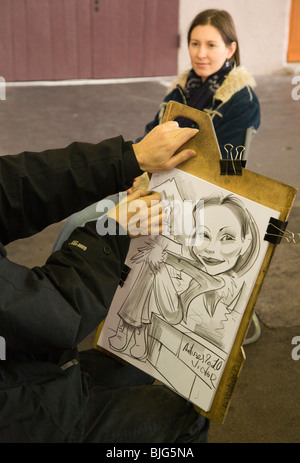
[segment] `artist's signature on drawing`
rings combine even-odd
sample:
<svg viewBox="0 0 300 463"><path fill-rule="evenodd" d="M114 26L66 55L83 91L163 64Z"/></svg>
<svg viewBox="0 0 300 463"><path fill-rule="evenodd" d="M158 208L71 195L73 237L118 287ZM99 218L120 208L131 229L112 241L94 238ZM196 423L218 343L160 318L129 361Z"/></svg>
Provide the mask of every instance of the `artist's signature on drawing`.
<svg viewBox="0 0 300 463"><path fill-rule="evenodd" d="M190 356L190 362L191 366L196 374L201 376L205 378L205 382L212 388L214 389L216 388L220 370L222 369L224 362L220 357L211 353L206 350L202 352L197 351L195 347L195 343L187 342L183 347L182 351L186 353Z"/></svg>

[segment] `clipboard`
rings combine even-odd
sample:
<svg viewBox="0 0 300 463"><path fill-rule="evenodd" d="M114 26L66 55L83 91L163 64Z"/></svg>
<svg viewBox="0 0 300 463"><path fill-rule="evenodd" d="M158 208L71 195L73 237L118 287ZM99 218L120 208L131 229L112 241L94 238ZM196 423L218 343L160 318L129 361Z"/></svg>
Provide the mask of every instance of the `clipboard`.
<svg viewBox="0 0 300 463"><path fill-rule="evenodd" d="M293 187L243 168L240 175L232 175L234 168L230 170L230 175L222 175L222 163L220 150L212 122L210 116L206 113L176 102L170 101L167 106L163 122L172 121L179 117L183 117L194 121L199 127L198 134L181 147L180 151L187 148L196 151L197 156L176 167L184 171L243 197L276 210L280 213L278 221L270 219L270 226L276 221L277 240L268 239L268 230L265 237L269 242L269 246L249 300L246 308L234 343L213 401L210 409L207 413L195 406L196 410L216 424L222 424L227 414L234 388L246 357L242 344L249 328L254 311L254 307L277 244L280 242L280 238L286 226L289 214L296 196L297 189ZM231 164L231 158L227 162Z"/></svg>
<svg viewBox="0 0 300 463"><path fill-rule="evenodd" d="M206 409L198 407L192 399L191 401L197 411L215 423L222 424L225 419L236 382L245 360L245 353L242 345L253 316L254 308L261 287L276 246L279 242L286 226L289 213L296 195L296 189L292 187L245 169L237 169L238 164L231 168L224 166L213 125L210 116L204 112L170 101L167 106L163 122L173 120L180 116L194 121L199 126L199 133L180 148L180 151L187 148L195 150L196 156L176 168L210 184L242 197L248 200L276 211L277 216L274 220L271 216L264 238L267 248L260 268L248 299L231 348L211 403ZM93 346L126 363L126 357L118 353L114 354L108 346L108 333L112 327L103 328L104 322L99 326ZM172 326L154 313L153 330L150 335L155 344L159 339L155 337L157 332L165 331L164 339L169 343L168 336L173 337ZM120 288L130 279L129 286L135 284L135 278L126 266L123 270L120 284ZM276 239L272 233L274 225L278 231ZM228 159L228 166L232 163L233 159ZM132 291L133 301L137 293ZM157 346L152 350L156 356ZM147 285L147 277L142 279ZM122 292L118 299L123 300ZM190 266L190 262L186 262L185 266ZM169 259L174 259L170 252ZM186 339L184 333L181 339ZM183 355L187 355L187 348Z"/></svg>

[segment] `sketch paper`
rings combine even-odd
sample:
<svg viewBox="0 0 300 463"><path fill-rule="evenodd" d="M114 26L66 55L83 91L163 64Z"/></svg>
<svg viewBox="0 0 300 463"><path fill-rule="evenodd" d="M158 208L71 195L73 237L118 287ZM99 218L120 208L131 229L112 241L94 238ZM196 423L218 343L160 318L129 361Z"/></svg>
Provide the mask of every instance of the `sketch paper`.
<svg viewBox="0 0 300 463"><path fill-rule="evenodd" d="M164 235L143 237L132 240L126 262L131 270L123 286L118 287L98 341L98 345L153 376L205 411L209 411L241 322L246 307L269 245L264 239L270 217L279 218L279 212L247 199L180 170L176 169L169 172L152 175L150 188L161 193L166 215Z"/></svg>

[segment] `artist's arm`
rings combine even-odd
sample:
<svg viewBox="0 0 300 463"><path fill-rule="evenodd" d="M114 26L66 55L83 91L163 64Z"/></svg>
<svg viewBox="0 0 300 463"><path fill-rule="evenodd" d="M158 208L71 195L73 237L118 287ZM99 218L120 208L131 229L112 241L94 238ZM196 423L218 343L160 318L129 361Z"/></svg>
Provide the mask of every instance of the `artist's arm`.
<svg viewBox="0 0 300 463"><path fill-rule="evenodd" d="M45 151L41 153L26 153L0 157L0 241L4 244L36 233L52 223L59 221L84 207L109 195L130 188L135 178L145 171L151 173L171 169L195 154L192 150L185 150L175 153L185 142L198 132L192 129L181 129L176 122L169 122L156 127L139 143L125 142L121 136L94 145L85 143L74 143L63 149Z"/></svg>
<svg viewBox="0 0 300 463"><path fill-rule="evenodd" d="M95 222L90 222L83 228L76 229L59 251L51 255L44 266L30 269L12 262L6 258L0 259L0 284L1 290L0 313L0 335L6 340L7 352L7 357L14 353L34 354L38 355L57 349L65 349L74 347L97 326L106 315L110 302L119 282L121 267L126 256L130 240L127 235L120 235L99 237Z"/></svg>
<svg viewBox="0 0 300 463"><path fill-rule="evenodd" d="M17 155L0 156L0 240L4 244L36 233L52 223L59 221L90 204L110 194L130 187L134 177L140 174L141 170L135 156L131 143L125 142L120 136L97 144L79 143L75 142L63 149L48 150L40 153L25 152Z"/></svg>
<svg viewBox="0 0 300 463"><path fill-rule="evenodd" d="M44 266L30 269L12 262L6 256L0 257L0 334L6 341L8 359L13 354L38 355L45 354L60 349L73 348L93 330L104 319L118 285L130 242L130 237L120 224L126 224L134 215L128 208L139 198L145 200L149 212L140 217L143 229L147 229L150 221L159 234L162 228L163 218L160 211L156 209L152 210L151 199L153 195L149 196L136 192L127 197L126 202L118 212L118 222L110 218L100 219L105 221L104 228L110 233L100 234L97 222L90 222L84 227L77 228L62 246L60 250L51 255Z"/></svg>

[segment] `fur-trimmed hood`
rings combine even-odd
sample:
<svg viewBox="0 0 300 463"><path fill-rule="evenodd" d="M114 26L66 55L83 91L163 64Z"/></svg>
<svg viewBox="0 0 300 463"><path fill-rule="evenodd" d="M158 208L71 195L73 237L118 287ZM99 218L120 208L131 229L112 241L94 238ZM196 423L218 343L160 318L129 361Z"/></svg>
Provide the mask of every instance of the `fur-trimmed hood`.
<svg viewBox="0 0 300 463"><path fill-rule="evenodd" d="M221 101L223 104L230 100L233 95L245 87L255 88L256 84L255 80L252 75L248 72L244 66L239 66L233 68L228 74L225 78L221 86L217 90L215 94L213 99L216 100ZM168 93L172 92L178 85L182 88L185 88L186 83L188 75L190 71L186 71L186 72L180 75L174 82Z"/></svg>

